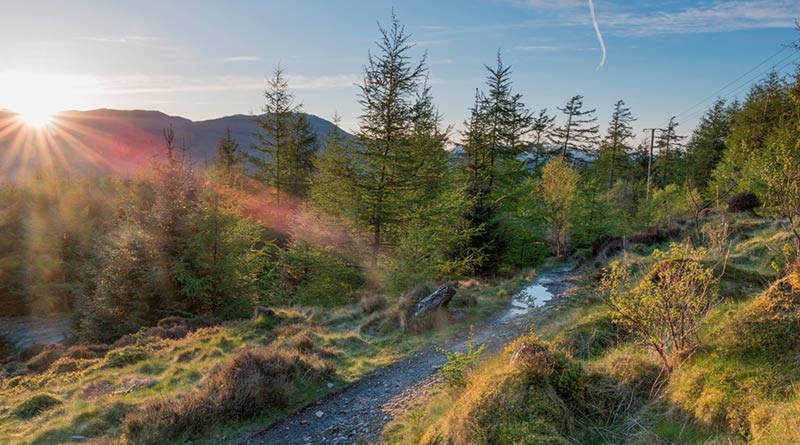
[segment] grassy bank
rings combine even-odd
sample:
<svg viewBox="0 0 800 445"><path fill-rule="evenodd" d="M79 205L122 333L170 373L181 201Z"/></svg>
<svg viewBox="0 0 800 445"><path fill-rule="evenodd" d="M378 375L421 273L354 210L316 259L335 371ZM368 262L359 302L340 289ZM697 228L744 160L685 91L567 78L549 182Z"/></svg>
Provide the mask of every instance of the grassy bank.
<svg viewBox="0 0 800 445"><path fill-rule="evenodd" d="M400 299L368 298L356 304L330 309L305 307L273 308L273 314L251 321L234 322L192 330L176 340L157 330L143 331L110 350L106 347L76 347L46 351L30 360L28 373L0 381L0 443L58 444L78 435L99 443L156 443L160 440L217 443L242 436L256 427L263 427L310 402L333 392L364 375L435 342L442 342L500 309L531 277L524 274L505 279L463 282L449 309L413 323L408 316L412 294ZM417 294L431 290L424 287L416 290ZM232 387L228 393L218 388Z"/></svg>

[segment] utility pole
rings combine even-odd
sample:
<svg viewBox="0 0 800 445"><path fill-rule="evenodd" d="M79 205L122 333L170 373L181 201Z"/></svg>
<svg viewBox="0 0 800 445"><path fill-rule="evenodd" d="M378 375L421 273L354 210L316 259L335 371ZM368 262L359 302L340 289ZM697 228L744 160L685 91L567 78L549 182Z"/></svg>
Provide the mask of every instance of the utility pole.
<svg viewBox="0 0 800 445"><path fill-rule="evenodd" d="M646 190L648 202L649 198L651 185L652 159L653 157L654 143L654 137L656 131L665 131L660 128L648 128L643 130L645 133L649 131L651 134L651 139L650 143L648 161Z"/></svg>

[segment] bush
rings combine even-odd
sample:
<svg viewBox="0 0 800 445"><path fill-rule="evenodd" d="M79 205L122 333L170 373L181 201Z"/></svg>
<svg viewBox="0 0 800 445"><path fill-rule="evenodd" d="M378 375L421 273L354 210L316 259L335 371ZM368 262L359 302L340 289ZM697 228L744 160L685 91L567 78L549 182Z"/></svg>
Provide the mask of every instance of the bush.
<svg viewBox="0 0 800 445"><path fill-rule="evenodd" d="M12 416L23 420L28 420L38 416L46 411L62 404L62 401L48 394L39 394L30 398L19 405L11 412Z"/></svg>
<svg viewBox="0 0 800 445"><path fill-rule="evenodd" d="M142 347L131 346L123 348L111 350L106 356L103 368L119 368L134 364L149 358L149 353Z"/></svg>
<svg viewBox="0 0 800 445"><path fill-rule="evenodd" d="M474 330L471 328L469 337L467 341L467 348L466 352L457 351L452 353L445 350L439 350L446 356L447 360L441 367L439 371L439 376L442 377L446 384L453 387L466 385L467 374L470 369L480 357L486 348L486 344L476 348L474 338Z"/></svg>
<svg viewBox="0 0 800 445"><path fill-rule="evenodd" d="M60 359L65 352L65 347L60 344L52 344L44 347L42 351L29 360L26 364L26 368L29 372L40 373L47 371L53 363Z"/></svg>
<svg viewBox="0 0 800 445"><path fill-rule="evenodd" d="M306 355L294 350L270 347L261 350L249 349L238 352L232 360L211 374L200 389L178 401L165 399L148 404L126 417L123 427L124 435L136 444L158 444L201 433L219 422L246 420L285 406L294 389L295 381L301 378L317 378L333 372L333 365L313 355Z"/></svg>
<svg viewBox="0 0 800 445"><path fill-rule="evenodd" d="M751 191L743 191L745 192L740 192L733 195L727 200L728 211L732 213L751 212L761 206L761 203L756 194Z"/></svg>
<svg viewBox="0 0 800 445"><path fill-rule="evenodd" d="M385 308L387 304L387 301L385 297L381 295L371 295L363 297L360 302L360 306L365 314L370 314L376 312Z"/></svg>
<svg viewBox="0 0 800 445"><path fill-rule="evenodd" d="M602 278L602 288L606 295L614 323L631 333L657 352L668 371L678 365L698 347L697 333L708 312L715 306L718 300L717 281L711 268L707 268L698 260L705 252L673 246L669 252L654 251L653 257L657 262L638 284L634 285L629 269L618 262L612 263L609 272Z"/></svg>

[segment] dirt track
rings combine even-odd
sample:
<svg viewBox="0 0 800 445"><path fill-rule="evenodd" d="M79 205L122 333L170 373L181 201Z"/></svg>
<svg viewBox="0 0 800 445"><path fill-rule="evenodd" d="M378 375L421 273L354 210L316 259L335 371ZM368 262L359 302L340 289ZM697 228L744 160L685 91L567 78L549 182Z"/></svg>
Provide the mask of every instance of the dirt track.
<svg viewBox="0 0 800 445"><path fill-rule="evenodd" d="M404 410L410 403L437 383L436 372L446 358L432 346L397 363L377 370L340 391L310 405L296 413L240 442L241 445L317 445L372 444L378 442L383 427L396 415ZM510 340L529 331L530 324L553 304L552 302L531 311L521 311L517 300L511 306L475 328L474 338L477 344L486 344L488 354L499 352ZM555 303L571 287L568 270L555 270L541 273L531 284L544 286L554 297ZM463 350L468 336L466 332L457 340L445 346L451 350Z"/></svg>

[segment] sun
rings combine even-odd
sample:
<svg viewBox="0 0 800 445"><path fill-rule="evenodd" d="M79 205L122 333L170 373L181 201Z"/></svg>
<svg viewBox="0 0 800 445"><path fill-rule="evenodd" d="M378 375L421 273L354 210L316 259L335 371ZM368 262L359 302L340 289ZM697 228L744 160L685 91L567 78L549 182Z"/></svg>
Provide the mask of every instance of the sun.
<svg viewBox="0 0 800 445"><path fill-rule="evenodd" d="M43 127L48 125L52 120L55 113L41 109L38 110L34 109L28 110L15 110L17 113L17 118L28 126L37 127Z"/></svg>
<svg viewBox="0 0 800 445"><path fill-rule="evenodd" d="M6 72L0 74L0 108L5 108L17 113L19 120L30 127L44 127L51 123L56 114L67 109L76 109L82 106L83 100L80 86L76 84L75 80L68 76L52 74L44 74L21 72Z"/></svg>

